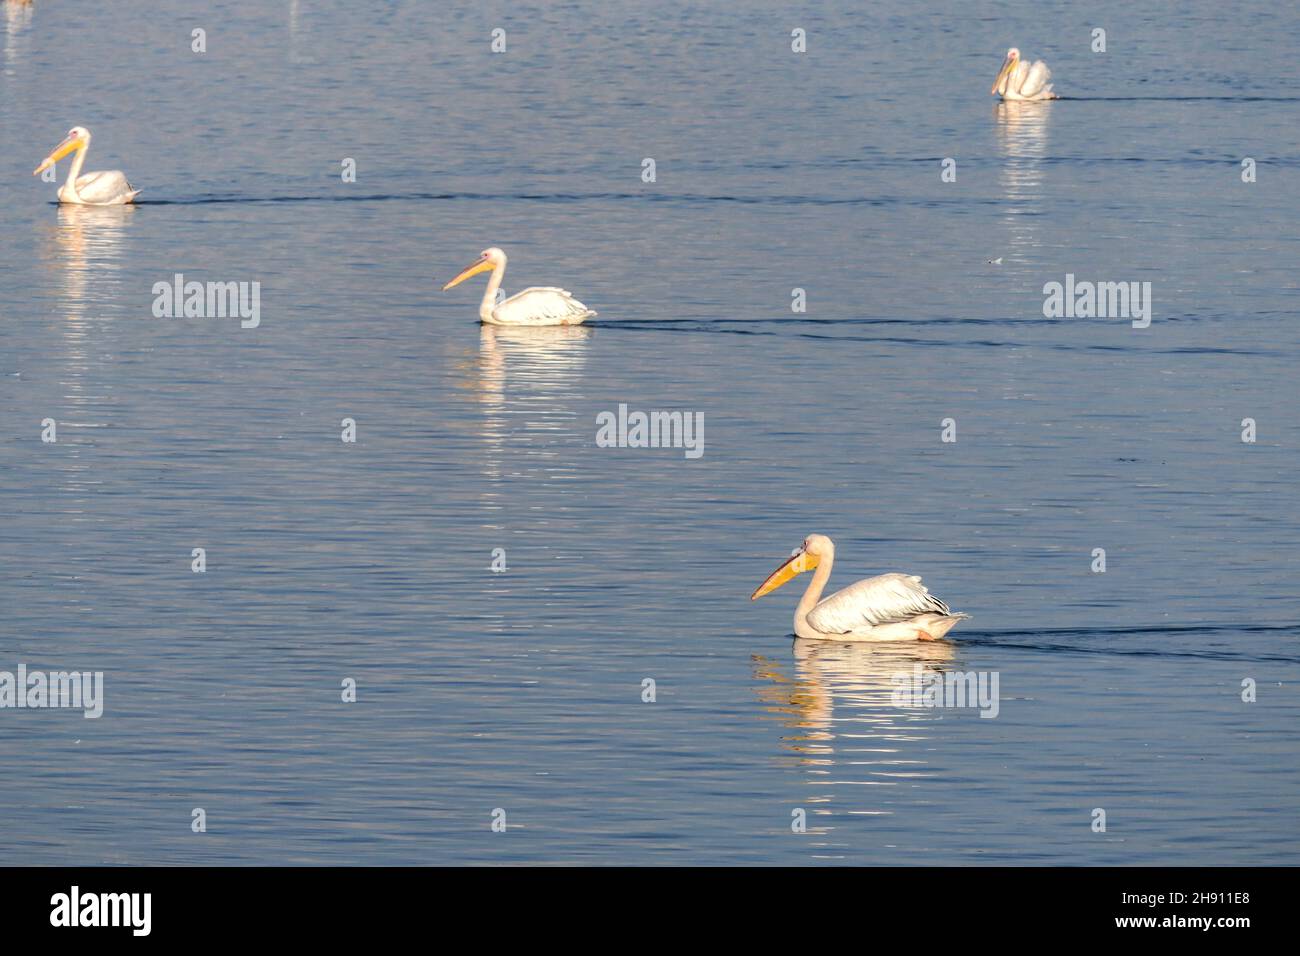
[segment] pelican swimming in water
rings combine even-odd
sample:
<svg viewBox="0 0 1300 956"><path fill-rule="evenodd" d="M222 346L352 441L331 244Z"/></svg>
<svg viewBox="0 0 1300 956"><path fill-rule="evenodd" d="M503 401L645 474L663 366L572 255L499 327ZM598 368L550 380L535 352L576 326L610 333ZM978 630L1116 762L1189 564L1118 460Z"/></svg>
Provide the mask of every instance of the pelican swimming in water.
<svg viewBox="0 0 1300 956"><path fill-rule="evenodd" d="M75 150L76 155L72 162L68 178L57 194L60 202L84 205L115 205L132 203L141 190L134 189L123 172L116 170L80 174L91 139L90 131L80 126L71 128L66 138L41 162L32 175L38 175Z"/></svg>
<svg viewBox="0 0 1300 956"><path fill-rule="evenodd" d="M751 596L753 601L775 590L804 571L816 571L794 614L794 629L798 638L846 641L940 640L959 621L970 616L963 614L953 614L944 602L929 594L919 577L894 572L859 581L825 599L819 600L831 573L834 557L834 545L829 537L812 533L789 559L767 578Z"/></svg>
<svg viewBox="0 0 1300 956"><path fill-rule="evenodd" d="M495 300L502 281L507 263L507 257L501 249L493 247L482 252L478 259L443 287L443 292L481 272L492 270L479 310L481 322L494 325L531 326L576 325L597 314L575 298L566 290L552 287L532 287L516 294L497 304Z"/></svg>
<svg viewBox="0 0 1300 956"><path fill-rule="evenodd" d="M1018 101L1035 101L1059 99L1059 95L1052 93L1051 72L1044 62L1040 60L1028 65L1022 60L1018 48L1013 47L1008 50L1004 61L991 90L991 94L1000 95L1003 100Z"/></svg>

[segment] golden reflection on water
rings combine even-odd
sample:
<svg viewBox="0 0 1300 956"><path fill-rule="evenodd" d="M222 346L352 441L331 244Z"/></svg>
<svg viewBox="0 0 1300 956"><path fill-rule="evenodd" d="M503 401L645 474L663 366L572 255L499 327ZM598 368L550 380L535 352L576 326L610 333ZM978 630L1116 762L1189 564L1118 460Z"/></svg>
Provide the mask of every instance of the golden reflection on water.
<svg viewBox="0 0 1300 956"><path fill-rule="evenodd" d="M300 0L290 0L288 15L288 25L290 42L289 55L289 62L296 65L313 65L319 61L311 54L315 44L311 36L310 26L304 27L301 15L301 7Z"/></svg>
<svg viewBox="0 0 1300 956"><path fill-rule="evenodd" d="M547 523L556 519L571 482L580 477L572 448L579 439L578 407L582 394L588 350L593 329L581 326L526 328L503 327L481 324L478 354L469 374L482 414L477 433L484 446L477 497L485 514L483 529L501 543L517 535L529 536L544 530ZM534 507L523 513L509 507L519 499L517 478L528 482L530 501L544 500L548 491L556 495L556 510ZM504 618L492 615L487 625L504 633L514 626ZM504 581L484 587L488 599L510 588Z"/></svg>
<svg viewBox="0 0 1300 956"><path fill-rule="evenodd" d="M882 791L929 776L925 745L942 713L934 709L896 707L893 696L899 685L894 675L905 674L910 678L916 665L934 672L946 670L954 660L955 647L947 642L843 643L795 639L792 666L760 655L753 658L757 694L768 712L789 731L782 738L783 757L806 775L806 784L815 788L804 801L808 811L807 833L829 835L834 828L834 814L881 815L892 813Z"/></svg>
<svg viewBox="0 0 1300 956"><path fill-rule="evenodd" d="M30 0L3 0L6 28L4 50L4 74L10 76L15 75L14 65L22 56L27 39L25 35L31 26L33 8Z"/></svg>
<svg viewBox="0 0 1300 956"><path fill-rule="evenodd" d="M529 441L526 450L530 463L545 468L548 478L574 477L574 472L556 442L575 428L588 347L593 330L583 326L563 326L532 328L515 328L481 325L477 382L478 396L483 413L480 434L489 451L484 460L484 477L495 480L501 478L508 454L507 446Z"/></svg>
<svg viewBox="0 0 1300 956"><path fill-rule="evenodd" d="M1002 158L1000 181L1007 207L1003 217L1008 229L1007 249L1017 258L1022 258L1041 243L1035 236L1036 219L1043 211L1046 170L1044 161L1049 144L1050 102L999 102L994 108L997 136Z"/></svg>
<svg viewBox="0 0 1300 956"><path fill-rule="evenodd" d="M105 386L93 377L94 365L107 347L103 331L105 305L131 299L124 295L122 274L130 223L135 213L134 206L92 207L60 204L52 215L53 223L43 228L39 260L50 286L55 292L62 355L60 380L62 407L50 412L57 422L60 444L72 438L64 459L64 490L82 490L97 483L87 464L79 460L74 430L105 427L103 422L83 420L82 415L93 409L101 413L108 403L102 393ZM148 289L141 289L139 298L144 310L152 303Z"/></svg>
<svg viewBox="0 0 1300 956"><path fill-rule="evenodd" d="M61 310L73 324L95 317L97 306L115 299L123 291L121 278L125 238L136 208L132 205L110 206L85 206L60 204L54 212L54 223L44 229L44 263L59 291ZM142 300L152 300L142 293Z"/></svg>

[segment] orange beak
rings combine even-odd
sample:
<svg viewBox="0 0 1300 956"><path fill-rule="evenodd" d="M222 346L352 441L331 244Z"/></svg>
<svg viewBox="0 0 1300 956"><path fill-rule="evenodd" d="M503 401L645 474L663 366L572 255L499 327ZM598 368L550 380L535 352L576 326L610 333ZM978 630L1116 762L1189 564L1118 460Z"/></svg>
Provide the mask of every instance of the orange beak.
<svg viewBox="0 0 1300 956"><path fill-rule="evenodd" d="M480 272L492 270L494 264L486 258L481 258L467 267L458 275L443 287L443 291L448 290Z"/></svg>
<svg viewBox="0 0 1300 956"><path fill-rule="evenodd" d="M41 163L33 172L33 175L38 175L61 159L82 146L84 141L79 138L69 137L63 140Z"/></svg>
<svg viewBox="0 0 1300 956"><path fill-rule="evenodd" d="M777 589L803 572L815 569L818 565L819 561L818 557L798 548L792 555L757 588L751 596L751 600L755 600Z"/></svg>

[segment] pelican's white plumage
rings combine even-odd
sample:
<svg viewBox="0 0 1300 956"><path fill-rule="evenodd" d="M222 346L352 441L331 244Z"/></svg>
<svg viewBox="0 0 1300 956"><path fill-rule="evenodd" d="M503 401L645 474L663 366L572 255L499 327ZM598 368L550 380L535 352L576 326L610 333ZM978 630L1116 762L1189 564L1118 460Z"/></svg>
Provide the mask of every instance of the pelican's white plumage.
<svg viewBox="0 0 1300 956"><path fill-rule="evenodd" d="M574 298L569 291L556 287L532 287L505 299L492 310L492 322L501 325L544 325L577 324L596 313Z"/></svg>
<svg viewBox="0 0 1300 956"><path fill-rule="evenodd" d="M81 176L81 171L87 151L91 142L91 135L88 129L78 126L71 129L66 137L41 163L34 171L34 176L39 174L70 153L76 152L67 179L57 194L61 203L82 205L118 205L132 203L141 190L135 189L120 170L92 172Z"/></svg>
<svg viewBox="0 0 1300 956"><path fill-rule="evenodd" d="M764 581L750 599L756 599L774 590L804 571L816 571L795 611L793 628L799 638L856 641L935 640L942 638L965 614L953 614L946 603L931 595L918 576L890 573L859 581L824 599L818 600L830 576L834 558L834 543L825 535L813 534L808 536L785 563Z"/></svg>
<svg viewBox="0 0 1300 956"><path fill-rule="evenodd" d="M949 615L949 609L946 604L930 594L919 577L894 572L862 580L818 602L807 616L808 623L821 633L847 633L864 628L873 628L925 614Z"/></svg>
<svg viewBox="0 0 1300 956"><path fill-rule="evenodd" d="M492 270L479 310L480 319L484 324L518 326L576 325L597 314L575 298L566 290L554 287L532 287L496 303L496 296L501 284L508 259L501 249L493 247L482 252L478 259L443 287L444 291L481 272Z"/></svg>
<svg viewBox="0 0 1300 956"><path fill-rule="evenodd" d="M1059 99L1058 95L1052 92L1051 72L1047 65L1041 60L1028 64L1021 58L1020 51L1013 46L1008 51L991 90L991 94L999 95L1005 100L1033 101Z"/></svg>

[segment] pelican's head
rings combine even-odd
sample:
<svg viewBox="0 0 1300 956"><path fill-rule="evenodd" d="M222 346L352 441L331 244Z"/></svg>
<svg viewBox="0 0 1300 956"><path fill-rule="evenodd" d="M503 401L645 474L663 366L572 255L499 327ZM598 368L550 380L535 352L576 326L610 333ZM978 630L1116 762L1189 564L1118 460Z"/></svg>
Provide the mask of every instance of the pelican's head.
<svg viewBox="0 0 1300 956"><path fill-rule="evenodd" d="M1012 47L1008 51L991 90L991 94L1002 94L1006 92L1006 87L1011 73L1020 59L1020 52L1018 48Z"/></svg>
<svg viewBox="0 0 1300 956"><path fill-rule="evenodd" d="M823 558L832 557L834 552L833 542L828 537L818 534L810 534L800 546L792 551L791 556L758 587L751 596L752 601L777 589L801 573L815 569Z"/></svg>
<svg viewBox="0 0 1300 956"><path fill-rule="evenodd" d="M89 145L91 137L90 131L83 127L77 126L69 130L66 138L48 155L34 171L32 175L38 175L67 155L79 149L84 149Z"/></svg>
<svg viewBox="0 0 1300 956"><path fill-rule="evenodd" d="M499 266L504 267L507 260L505 253L499 248L492 247L483 251L477 259L443 287L444 292L480 272L489 271Z"/></svg>

